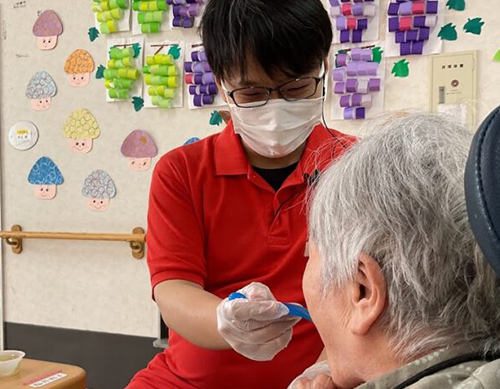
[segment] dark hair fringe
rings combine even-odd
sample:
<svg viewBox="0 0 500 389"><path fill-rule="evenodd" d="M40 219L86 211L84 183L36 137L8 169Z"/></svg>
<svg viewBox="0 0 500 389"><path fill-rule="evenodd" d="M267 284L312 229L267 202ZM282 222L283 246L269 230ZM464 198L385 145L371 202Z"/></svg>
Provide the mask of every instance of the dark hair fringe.
<svg viewBox="0 0 500 389"><path fill-rule="evenodd" d="M320 0L209 0L200 27L203 42L211 68L217 78L224 79L238 73L244 81L248 72L247 65L249 57L253 56L257 62L271 78L280 73L292 77L302 76L311 72L328 56L333 37L331 21L327 12Z"/></svg>

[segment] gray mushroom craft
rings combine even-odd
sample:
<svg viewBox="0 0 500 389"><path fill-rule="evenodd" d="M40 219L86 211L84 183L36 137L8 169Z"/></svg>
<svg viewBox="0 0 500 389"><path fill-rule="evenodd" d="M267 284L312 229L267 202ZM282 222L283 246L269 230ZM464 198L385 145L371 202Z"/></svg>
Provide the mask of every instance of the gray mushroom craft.
<svg viewBox="0 0 500 389"><path fill-rule="evenodd" d="M109 207L110 203L110 199L116 197L116 188L114 183L108 173L102 170L94 170L86 179L82 191L83 196L87 198L87 205L91 210L101 212L106 211Z"/></svg>
<svg viewBox="0 0 500 389"><path fill-rule="evenodd" d="M37 47L41 50L50 50L54 49L57 45L58 41L58 37L63 33L63 26L61 21L55 11L51 10L47 10L40 14L33 27L33 33L37 38Z"/></svg>
<svg viewBox="0 0 500 389"><path fill-rule="evenodd" d="M40 111L48 110L51 105L52 99L57 93L57 87L54 80L48 73L44 71L40 71L35 74L30 80L26 90L26 95L31 101L32 108L35 110Z"/></svg>

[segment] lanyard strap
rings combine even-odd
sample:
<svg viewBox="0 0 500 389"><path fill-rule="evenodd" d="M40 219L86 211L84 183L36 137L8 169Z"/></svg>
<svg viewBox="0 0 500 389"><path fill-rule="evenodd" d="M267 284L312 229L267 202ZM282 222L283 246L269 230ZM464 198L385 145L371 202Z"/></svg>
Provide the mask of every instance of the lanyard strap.
<svg viewBox="0 0 500 389"><path fill-rule="evenodd" d="M439 363L426 369L393 388L394 389L403 389L417 382L426 377L436 373L440 371L457 365L463 363L473 361L485 361L490 362L500 358L500 352L491 352L486 354L482 353L474 353L468 354L450 359Z"/></svg>

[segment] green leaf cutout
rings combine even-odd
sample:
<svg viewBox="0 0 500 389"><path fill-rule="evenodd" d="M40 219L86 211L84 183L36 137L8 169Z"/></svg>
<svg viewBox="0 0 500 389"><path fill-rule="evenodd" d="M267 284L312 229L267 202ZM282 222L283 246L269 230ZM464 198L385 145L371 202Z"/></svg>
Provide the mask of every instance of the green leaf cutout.
<svg viewBox="0 0 500 389"><path fill-rule="evenodd" d="M141 47L139 43L134 43L132 46L132 47L134 51L134 58L136 58L140 55L141 49Z"/></svg>
<svg viewBox="0 0 500 389"><path fill-rule="evenodd" d="M405 59L403 59L396 63L395 63L391 72L395 77L405 78L409 76L410 71L409 70L409 62Z"/></svg>
<svg viewBox="0 0 500 389"><path fill-rule="evenodd" d="M223 119L218 111L213 111L210 118L209 123L210 125L215 126L219 126L222 124L223 120Z"/></svg>
<svg viewBox="0 0 500 389"><path fill-rule="evenodd" d="M467 23L464 25L464 29L467 33L471 33L476 35L480 35L482 32L482 28L485 23L482 19L483 18L477 18L471 19L469 18Z"/></svg>
<svg viewBox="0 0 500 389"><path fill-rule="evenodd" d="M100 34L97 28L93 27L91 28L89 28L88 33L89 38L91 42L94 42L100 35Z"/></svg>
<svg viewBox="0 0 500 389"><path fill-rule="evenodd" d="M175 44L176 45L171 45L173 46L169 49L168 54L172 55L175 60L179 59L180 57L181 51L181 47L180 49L179 45Z"/></svg>
<svg viewBox="0 0 500 389"><path fill-rule="evenodd" d="M498 50L494 57L494 61L499 62L500 62L500 50Z"/></svg>
<svg viewBox="0 0 500 389"><path fill-rule="evenodd" d="M144 99L141 97L137 97L137 96L132 98L132 103L134 106L135 111L138 112L144 107Z"/></svg>
<svg viewBox="0 0 500 389"><path fill-rule="evenodd" d="M385 52L380 48L382 47L376 47L372 49L373 58L373 62L380 63L381 63L382 59L383 52Z"/></svg>
<svg viewBox="0 0 500 389"><path fill-rule="evenodd" d="M448 23L448 24L442 27L438 35L438 37L442 40L452 41L456 41L458 37L456 26L452 23Z"/></svg>
<svg viewBox="0 0 500 389"><path fill-rule="evenodd" d="M99 66L96 73L96 79L100 79L104 78L104 72L106 68L102 65L99 65Z"/></svg>
<svg viewBox="0 0 500 389"><path fill-rule="evenodd" d="M461 11L465 10L466 5L465 0L449 0L446 5L447 5L450 10L452 9L454 10Z"/></svg>

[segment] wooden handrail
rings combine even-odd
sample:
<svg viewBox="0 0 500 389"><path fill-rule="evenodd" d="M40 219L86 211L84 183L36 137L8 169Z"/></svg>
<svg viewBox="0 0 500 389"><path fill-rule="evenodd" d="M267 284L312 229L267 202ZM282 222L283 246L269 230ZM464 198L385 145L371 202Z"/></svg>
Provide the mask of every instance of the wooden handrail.
<svg viewBox="0 0 500 389"><path fill-rule="evenodd" d="M20 225L14 225L10 231L0 231L0 238L5 239L7 244L11 245L13 253L20 254L23 248L23 239L39 239L62 240L98 241L111 241L128 242L132 251L133 257L137 259L143 259L145 251L146 237L144 229L140 227L135 227L131 234L99 233L85 233L63 232L33 232L23 231Z"/></svg>

